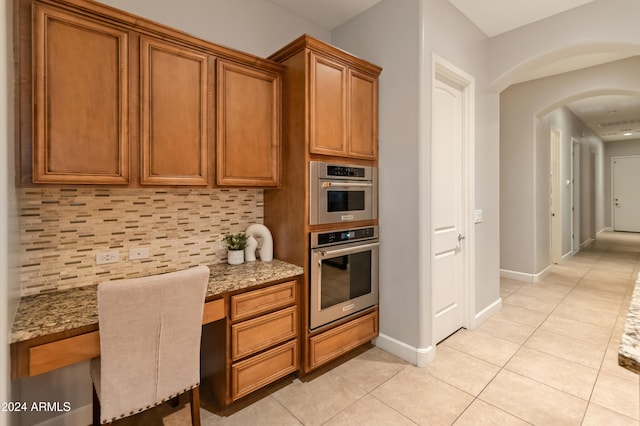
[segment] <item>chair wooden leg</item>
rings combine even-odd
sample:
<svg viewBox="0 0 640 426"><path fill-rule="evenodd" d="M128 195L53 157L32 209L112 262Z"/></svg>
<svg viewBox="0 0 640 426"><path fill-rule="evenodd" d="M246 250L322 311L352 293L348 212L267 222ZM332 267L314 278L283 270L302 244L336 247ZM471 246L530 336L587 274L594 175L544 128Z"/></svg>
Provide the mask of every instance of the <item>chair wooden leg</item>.
<svg viewBox="0 0 640 426"><path fill-rule="evenodd" d="M192 426L200 426L200 400L199 387L194 387L190 392L191 417L192 422Z"/></svg>
<svg viewBox="0 0 640 426"><path fill-rule="evenodd" d="M92 409L93 413L93 426L99 426L100 424L100 405L96 390L95 391L95 386L92 385L93 395L93 405Z"/></svg>

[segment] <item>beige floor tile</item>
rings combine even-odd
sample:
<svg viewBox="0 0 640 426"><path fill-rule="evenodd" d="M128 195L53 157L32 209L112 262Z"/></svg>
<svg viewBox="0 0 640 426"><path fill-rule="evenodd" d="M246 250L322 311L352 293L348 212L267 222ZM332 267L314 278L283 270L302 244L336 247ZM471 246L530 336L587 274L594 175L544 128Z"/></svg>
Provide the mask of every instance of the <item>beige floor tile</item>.
<svg viewBox="0 0 640 426"><path fill-rule="evenodd" d="M606 281L602 280L592 279L585 278L578 283L575 287L575 289L591 289L611 293L618 295L622 295L626 294L629 285L629 281L628 279L621 282Z"/></svg>
<svg viewBox="0 0 640 426"><path fill-rule="evenodd" d="M613 295L613 300L603 296L603 292L599 292L594 290L574 289L563 301L563 303L594 309L606 310L615 312L620 310L622 299L615 295ZM610 292L608 295L612 295Z"/></svg>
<svg viewBox="0 0 640 426"><path fill-rule="evenodd" d="M494 316L485 321L478 329L483 332L517 344L523 344L534 331L536 328L531 326L525 325L497 317Z"/></svg>
<svg viewBox="0 0 640 426"><path fill-rule="evenodd" d="M525 283L522 281L506 278L501 277L500 280L500 286L501 292L505 292L507 295L512 293L522 287Z"/></svg>
<svg viewBox="0 0 640 426"><path fill-rule="evenodd" d="M513 356L520 346L516 344L490 335L478 330L472 332L467 330L461 330L441 343L440 346L447 346L498 366L503 366Z"/></svg>
<svg viewBox="0 0 640 426"><path fill-rule="evenodd" d="M523 426L530 424L485 402L477 398L458 419L454 424L456 426Z"/></svg>
<svg viewBox="0 0 640 426"><path fill-rule="evenodd" d="M576 286L568 296L565 300L569 299L573 296L580 296L585 297L590 299L590 304L592 299L599 301L606 302L610 302L609 307L614 308L619 308L621 302L624 298L624 294L619 294L612 292L605 291L594 288L582 287Z"/></svg>
<svg viewBox="0 0 640 426"><path fill-rule="evenodd" d="M558 301L551 301L535 297L530 296L525 294L519 294L519 292L515 292L503 300L503 304L517 306L549 314L554 310L558 303Z"/></svg>
<svg viewBox="0 0 640 426"><path fill-rule="evenodd" d="M416 424L409 419L379 400L369 395L367 395L350 406L324 424L323 426L361 426L384 425L403 425L410 426Z"/></svg>
<svg viewBox="0 0 640 426"><path fill-rule="evenodd" d="M274 426L278 425L287 426L297 426L302 424L274 398L270 396L262 399L237 412L225 417L214 415L203 421L203 425L208 426L216 426L220 425L229 426L244 426L248 425L257 426ZM191 425L188 421L180 425Z"/></svg>
<svg viewBox="0 0 640 426"><path fill-rule="evenodd" d="M498 318L506 320L536 328L548 317L548 314L514 305L503 304L501 311L494 315L492 318Z"/></svg>
<svg viewBox="0 0 640 426"><path fill-rule="evenodd" d="M389 406L420 425L451 425L470 404L474 397L436 378L427 372L425 368L408 367L378 388L373 391L372 395Z"/></svg>
<svg viewBox="0 0 640 426"><path fill-rule="evenodd" d="M633 379L639 378L637 374L623 367L618 364L618 344L614 348L610 345L607 349L600 371L611 375L626 379L635 380Z"/></svg>
<svg viewBox="0 0 640 426"><path fill-rule="evenodd" d="M378 348L373 348L331 370L331 374L338 374L363 388L365 391L369 392L408 366L407 362L388 353Z"/></svg>
<svg viewBox="0 0 640 426"><path fill-rule="evenodd" d="M565 271L560 268L556 267L554 271L552 268L552 270L543 275L540 279L540 281L559 284L572 286L576 284L582 275L577 273L573 270Z"/></svg>
<svg viewBox="0 0 640 426"><path fill-rule="evenodd" d="M630 417L636 420L640 420L640 382L638 378L630 379L623 378L600 372L592 395L591 402L620 414Z"/></svg>
<svg viewBox="0 0 640 426"><path fill-rule="evenodd" d="M540 330L537 330L525 344L524 346L533 349L571 361L593 369L599 369L605 353L606 345L599 345L594 343Z"/></svg>
<svg viewBox="0 0 640 426"><path fill-rule="evenodd" d="M528 422L538 425L579 425L586 410L587 402L546 385L503 369L491 383L480 395L480 399Z"/></svg>
<svg viewBox="0 0 640 426"><path fill-rule="evenodd" d="M517 294L534 297L548 301L559 302L572 290L573 286L568 286L551 283L542 282L542 283L527 284L517 291Z"/></svg>
<svg viewBox="0 0 640 426"><path fill-rule="evenodd" d="M274 393L273 397L278 401L290 412L305 425L320 425L331 418L366 394L363 388L337 374L333 374L329 372L310 381L304 382L298 380Z"/></svg>
<svg viewBox="0 0 640 426"><path fill-rule="evenodd" d="M543 331L547 331L590 342L607 347L612 331L612 327L606 328L593 325L580 321L569 319L554 314L548 317L539 329Z"/></svg>
<svg viewBox="0 0 640 426"><path fill-rule="evenodd" d="M477 396L495 376L500 369L500 367L449 347L440 345L436 350L436 360L425 368L431 375L472 395Z"/></svg>
<svg viewBox="0 0 640 426"><path fill-rule="evenodd" d="M582 426L601 426L605 425L614 426L638 426L638 421L632 418L627 417L593 403L589 403L586 414L583 421Z"/></svg>
<svg viewBox="0 0 640 426"><path fill-rule="evenodd" d="M584 322L589 324L612 329L616 322L618 314L615 310L611 310L593 309L582 306L578 306L562 301L554 311L553 314L564 318Z"/></svg>
<svg viewBox="0 0 640 426"><path fill-rule="evenodd" d="M584 400L589 400L592 390L598 374L597 370L583 366L579 364L538 351L522 347L504 368L516 373L570 394Z"/></svg>

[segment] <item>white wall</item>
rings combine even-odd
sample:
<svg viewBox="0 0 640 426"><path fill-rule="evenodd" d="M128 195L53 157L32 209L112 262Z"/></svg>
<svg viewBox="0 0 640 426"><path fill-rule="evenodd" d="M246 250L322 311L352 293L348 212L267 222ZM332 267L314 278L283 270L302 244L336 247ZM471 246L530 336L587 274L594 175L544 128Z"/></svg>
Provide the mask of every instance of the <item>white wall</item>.
<svg viewBox="0 0 640 426"><path fill-rule="evenodd" d="M637 18L640 14L640 2L636 0L597 0L557 15L496 36L491 39L490 54L490 73L494 88L501 91L513 83L525 81L521 78L533 72L545 72L555 74L549 66L550 63L566 67L572 58L578 59L575 63L580 69L586 66L587 62L599 56L604 62L640 54L640 25L637 25Z"/></svg>
<svg viewBox="0 0 640 426"><path fill-rule="evenodd" d="M330 31L295 14L268 0L186 0L178 2L171 0L101 0L100 2L183 31L190 34L215 43L262 57L266 57L296 38L305 33L330 43Z"/></svg>
<svg viewBox="0 0 640 426"><path fill-rule="evenodd" d="M12 0L1 0L0 5L0 36L3 41L0 45L0 206L0 349L0 402L15 400L17 392L10 380L9 334L19 299L18 259L14 248L18 247L17 201L14 180L15 169L14 162L15 147L14 142L14 90L12 14ZM9 413L0 412L0 425L11 424L17 420L16 416L11 418Z"/></svg>
<svg viewBox="0 0 640 426"><path fill-rule="evenodd" d="M476 281L475 298L472 302L477 313L499 300L499 266L498 141L498 96L488 89L488 39L446 0L386 0L332 32L333 44L384 67L380 81L380 170L381 296L381 319L379 344L414 363L419 362L431 347L431 289L429 263L429 231L426 226L421 236L421 223L427 222L430 211L429 193L430 157L430 104L431 60L433 52L476 78L476 112L475 207L484 210L484 222L476 226Z"/></svg>
<svg viewBox="0 0 640 426"><path fill-rule="evenodd" d="M501 269L534 276L548 266L549 253L548 244L549 226L548 203L548 147L536 139L537 117L542 117L566 102L580 98L605 94L622 94L636 96L640 95L640 80L637 73L640 66L640 56L514 85L501 93L500 135L501 201ZM604 222L601 218L597 228Z"/></svg>
<svg viewBox="0 0 640 426"><path fill-rule="evenodd" d="M613 227L612 214L612 193L611 158L614 157L640 155L640 139L635 139L633 140L615 141L607 142L605 143L604 178L604 201L605 227Z"/></svg>
<svg viewBox="0 0 640 426"><path fill-rule="evenodd" d="M581 158L580 179L580 228L579 233L580 243L585 243L595 238L595 232L601 229L604 222L604 145L601 139L584 123L566 107L560 107L550 113L541 120L542 126L536 136L541 152L541 161L544 155L550 156L550 127L561 131L562 160L560 181L562 182L561 194L562 198L562 254L565 255L571 252L571 236L572 232L571 219L571 192L570 187L566 185L566 181L571 179L571 162L572 140L577 140L581 147L580 152ZM538 169L539 182L536 191L543 204L545 196L548 204L550 191L549 180L543 180L544 176L549 176L550 168L549 162L540 161L537 165ZM539 256L538 271L550 264L550 257ZM596 165L595 170L591 170L590 162L592 153L596 155ZM540 238L542 244L550 244L548 239ZM547 220L546 228L551 225Z"/></svg>

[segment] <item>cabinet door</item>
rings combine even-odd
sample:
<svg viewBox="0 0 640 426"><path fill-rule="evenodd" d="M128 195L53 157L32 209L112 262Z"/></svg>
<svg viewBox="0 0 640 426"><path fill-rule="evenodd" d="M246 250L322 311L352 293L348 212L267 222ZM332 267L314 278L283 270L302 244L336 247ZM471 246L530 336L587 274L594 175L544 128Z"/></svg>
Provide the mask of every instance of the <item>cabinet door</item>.
<svg viewBox="0 0 640 426"><path fill-rule="evenodd" d="M310 85L309 89L310 135L310 153L345 156L347 152L347 67L341 64L319 56L312 52L310 56Z"/></svg>
<svg viewBox="0 0 640 426"><path fill-rule="evenodd" d="M377 155L378 103L377 95L378 93L378 87L377 78L350 70L349 75L349 138L348 151L350 157L369 159L375 159Z"/></svg>
<svg viewBox="0 0 640 426"><path fill-rule="evenodd" d="M206 185L208 181L208 55L203 53L158 40L141 37L140 49L141 119L141 184L176 185Z"/></svg>
<svg viewBox="0 0 640 426"><path fill-rule="evenodd" d="M216 170L217 184L227 186L247 186L270 187L279 185L281 134L281 75L222 60L218 60L217 73L217 129Z"/></svg>
<svg viewBox="0 0 640 426"><path fill-rule="evenodd" d="M34 27L34 80L33 182L37 183L84 184L127 184L129 180L128 59L128 35L127 31L44 5L36 4Z"/></svg>

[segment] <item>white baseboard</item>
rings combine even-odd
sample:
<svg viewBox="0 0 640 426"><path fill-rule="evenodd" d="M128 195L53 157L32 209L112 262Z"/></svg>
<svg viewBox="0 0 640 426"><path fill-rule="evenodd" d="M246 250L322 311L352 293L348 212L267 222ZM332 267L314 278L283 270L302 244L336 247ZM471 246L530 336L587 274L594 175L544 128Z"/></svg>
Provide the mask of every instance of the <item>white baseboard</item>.
<svg viewBox="0 0 640 426"><path fill-rule="evenodd" d="M475 315L473 320L474 324L470 325L470 329L474 329L483 323L492 316L497 313L501 311L502 307L502 298L498 298L497 300L489 305L481 311Z"/></svg>
<svg viewBox="0 0 640 426"><path fill-rule="evenodd" d="M569 257L573 256L574 253L571 251L570 251L566 253L561 257L561 260L564 260Z"/></svg>
<svg viewBox="0 0 640 426"><path fill-rule="evenodd" d="M83 406L37 424L36 426L58 426L81 425L90 425L93 421L93 415L92 404L88 404Z"/></svg>
<svg viewBox="0 0 640 426"><path fill-rule="evenodd" d="M613 228L611 227L604 227L604 228L597 232L597 235L603 232L609 232L613 231Z"/></svg>
<svg viewBox="0 0 640 426"><path fill-rule="evenodd" d="M430 364L435 358L435 350L433 346L430 346L426 348L417 348L383 334L379 334L379 336L374 340L374 344L381 349L394 355L410 363L419 367L424 367Z"/></svg>
<svg viewBox="0 0 640 426"><path fill-rule="evenodd" d="M552 265L550 265L540 272L535 274L519 272L517 271L513 271L502 269L500 269L500 276L502 277L516 280L521 281L534 283L539 281L544 275L550 271Z"/></svg>
<svg viewBox="0 0 640 426"><path fill-rule="evenodd" d="M581 249L589 245L595 241L595 239L591 238L587 240L580 244L580 247Z"/></svg>

